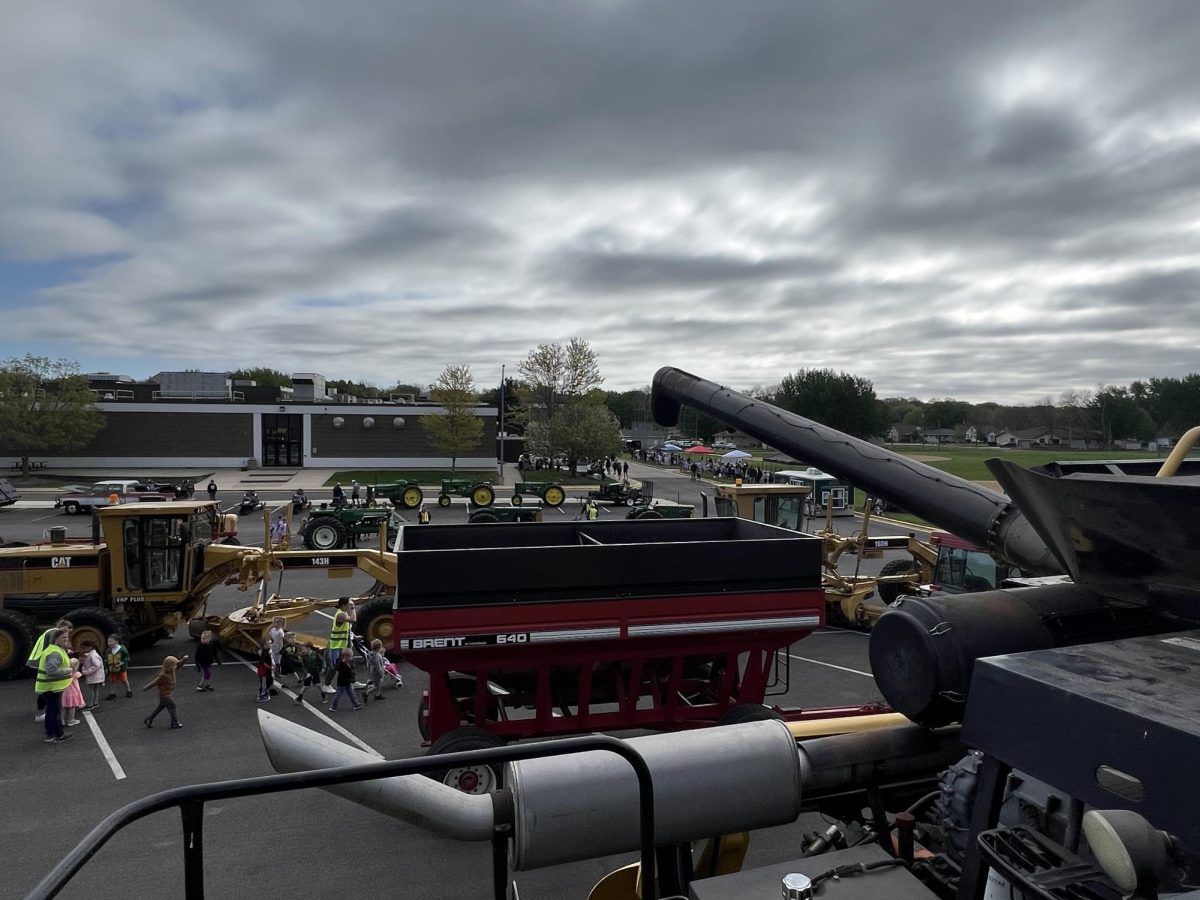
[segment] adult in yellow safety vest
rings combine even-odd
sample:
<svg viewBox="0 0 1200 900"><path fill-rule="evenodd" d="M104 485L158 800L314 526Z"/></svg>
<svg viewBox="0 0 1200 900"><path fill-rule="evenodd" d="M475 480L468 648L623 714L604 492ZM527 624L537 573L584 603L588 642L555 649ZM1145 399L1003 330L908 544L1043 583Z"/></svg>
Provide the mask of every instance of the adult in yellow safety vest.
<svg viewBox="0 0 1200 900"><path fill-rule="evenodd" d="M45 720L45 742L64 742L71 739L72 735L64 733L62 714L62 694L72 682L72 670L67 650L69 639L69 631L60 628L53 635L50 643L41 654L34 690L44 696Z"/></svg>
<svg viewBox="0 0 1200 900"><path fill-rule="evenodd" d="M351 620L349 610L350 602L348 598L340 598L337 602L334 618L331 625L328 649L328 656L329 664L326 671L325 684L329 686L336 671L337 663L340 659L342 651L348 649L350 642Z"/></svg>
<svg viewBox="0 0 1200 900"><path fill-rule="evenodd" d="M72 623L66 619L60 619L53 627L44 631L36 641L27 659L26 666L36 673L39 668L41 658L47 646L52 645L52 638L55 632L61 629L66 629L69 634L73 627ZM35 716L35 722L42 722L45 718L44 707L45 702L43 693L37 693L37 712Z"/></svg>

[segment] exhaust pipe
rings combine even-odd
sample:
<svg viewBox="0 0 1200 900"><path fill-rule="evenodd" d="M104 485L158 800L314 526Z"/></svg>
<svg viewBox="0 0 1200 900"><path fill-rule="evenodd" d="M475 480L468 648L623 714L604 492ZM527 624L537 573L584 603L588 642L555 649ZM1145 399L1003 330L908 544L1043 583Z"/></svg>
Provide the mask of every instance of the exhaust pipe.
<svg viewBox="0 0 1200 900"><path fill-rule="evenodd" d="M491 795L469 795L421 775L409 775L328 787L328 791L351 801L417 826L441 836L461 841L489 841L493 837L496 819ZM377 757L260 709L258 713L259 726L269 759L277 772L294 772L380 762Z"/></svg>

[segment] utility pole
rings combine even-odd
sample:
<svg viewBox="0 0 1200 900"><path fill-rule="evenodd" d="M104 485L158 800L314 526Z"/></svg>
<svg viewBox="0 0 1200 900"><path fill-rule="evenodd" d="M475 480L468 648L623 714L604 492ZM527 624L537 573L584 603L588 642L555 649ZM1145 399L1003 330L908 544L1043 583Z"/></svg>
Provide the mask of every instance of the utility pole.
<svg viewBox="0 0 1200 900"><path fill-rule="evenodd" d="M504 451L505 437L505 366L502 363L502 375L499 395L500 399L500 462L499 471L501 484L504 480L505 450Z"/></svg>

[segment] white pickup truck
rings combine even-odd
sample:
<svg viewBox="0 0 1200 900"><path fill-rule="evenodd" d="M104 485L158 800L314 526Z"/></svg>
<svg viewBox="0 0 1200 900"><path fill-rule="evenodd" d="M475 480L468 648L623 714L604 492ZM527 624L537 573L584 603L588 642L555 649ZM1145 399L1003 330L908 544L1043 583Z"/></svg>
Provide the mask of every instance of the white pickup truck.
<svg viewBox="0 0 1200 900"><path fill-rule="evenodd" d="M91 488L68 491L55 498L55 507L60 507L68 514L76 514L92 508L110 505L115 495L116 503L137 502L161 502L173 498L173 494L169 495L159 490L151 490L147 485L135 480L114 480L95 483Z"/></svg>

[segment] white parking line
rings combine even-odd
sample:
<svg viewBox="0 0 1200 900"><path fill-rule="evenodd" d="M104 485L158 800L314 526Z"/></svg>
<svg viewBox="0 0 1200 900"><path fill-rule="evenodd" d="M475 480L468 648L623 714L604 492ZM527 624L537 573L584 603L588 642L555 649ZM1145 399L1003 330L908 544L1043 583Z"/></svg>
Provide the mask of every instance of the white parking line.
<svg viewBox="0 0 1200 900"><path fill-rule="evenodd" d="M301 705L320 720L364 751L383 760L383 755L345 728L304 700ZM289 689L281 686L280 694L288 697L294 701L297 695ZM256 666L245 660L241 660L242 665L256 672Z"/></svg>
<svg viewBox="0 0 1200 900"><path fill-rule="evenodd" d="M83 716L93 735L101 752L117 780L122 780L126 778L126 774L116 758L94 717L93 713L89 711L84 711Z"/></svg>
<svg viewBox="0 0 1200 900"><path fill-rule="evenodd" d="M872 673L838 665L805 657L789 654L790 658L850 673L857 674L867 677L874 678Z"/></svg>

